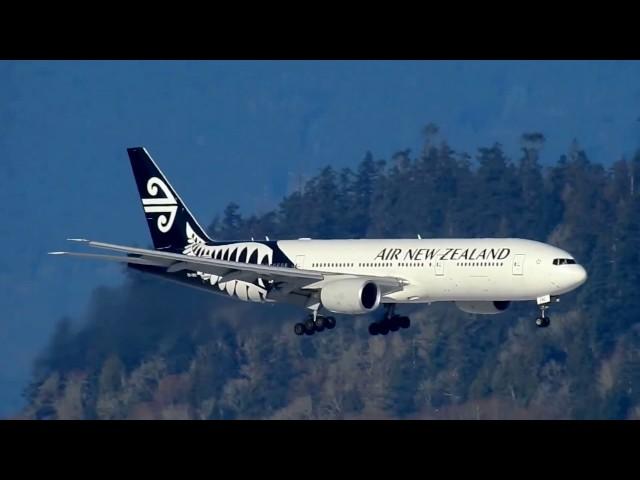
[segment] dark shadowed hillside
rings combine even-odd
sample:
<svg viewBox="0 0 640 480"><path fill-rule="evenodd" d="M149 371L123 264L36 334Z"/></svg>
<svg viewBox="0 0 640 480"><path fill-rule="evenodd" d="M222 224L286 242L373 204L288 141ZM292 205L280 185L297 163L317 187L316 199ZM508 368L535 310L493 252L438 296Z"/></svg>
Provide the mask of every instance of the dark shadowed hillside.
<svg viewBox="0 0 640 480"><path fill-rule="evenodd" d="M640 418L640 255L640 151L631 159L612 159L609 166L592 163L576 141L561 158L542 169L538 159L545 139L540 133L523 134L521 156L507 159L499 144L480 148L473 156L455 151L439 138L436 126L425 128L425 144L422 152L401 151L384 161L368 153L353 169L335 170L328 165L296 192L282 200L278 210L259 216L247 216L231 203L208 227L213 237L222 239L265 236L272 238L437 237L515 236L545 241L570 251L589 272L589 281L553 307L551 328L535 328L535 304L518 304L496 317L465 314L450 304L406 307L412 318L412 327L390 336L369 337L366 328L372 317L339 317L335 330L310 337L295 337L291 327L305 312L288 306L246 304L127 272L122 287L97 289L84 318L61 320L49 346L35 365L33 381L25 393L29 403L22 416L32 418L184 418L207 419L266 418Z"/></svg>

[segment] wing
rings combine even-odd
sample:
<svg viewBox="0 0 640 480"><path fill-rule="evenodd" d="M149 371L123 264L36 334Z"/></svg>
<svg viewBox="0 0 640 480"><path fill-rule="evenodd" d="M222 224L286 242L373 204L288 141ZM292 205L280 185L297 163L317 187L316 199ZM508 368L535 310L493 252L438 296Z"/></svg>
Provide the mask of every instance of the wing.
<svg viewBox="0 0 640 480"><path fill-rule="evenodd" d="M68 239L74 241L81 242L92 247L125 253L128 256L117 256L70 252L49 252L55 255L67 255L79 257L135 264L147 265L165 268L167 273L173 273L181 271L193 271L207 273L220 277L220 283L236 280L241 280L251 282L259 278L278 281L279 286L278 291L282 296L297 290L315 290L320 289L329 282L346 278L354 278L369 279L375 282L381 290L382 296L402 290L404 285L409 284L406 280L394 277L335 273L284 267L228 261L168 252L124 246L82 239Z"/></svg>

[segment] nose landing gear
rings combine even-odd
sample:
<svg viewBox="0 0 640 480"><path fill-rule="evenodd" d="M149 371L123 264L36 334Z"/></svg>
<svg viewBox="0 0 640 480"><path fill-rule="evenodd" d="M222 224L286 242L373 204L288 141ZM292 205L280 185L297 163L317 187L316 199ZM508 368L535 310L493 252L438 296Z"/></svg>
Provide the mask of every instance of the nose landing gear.
<svg viewBox="0 0 640 480"><path fill-rule="evenodd" d="M542 328L547 328L550 324L550 317L544 313L549 309L551 303L559 302L559 298L546 295L537 299L537 303L540 311L540 315L536 318L535 322L537 327Z"/></svg>
<svg viewBox="0 0 640 480"><path fill-rule="evenodd" d="M537 320L535 321L536 325L537 326L541 328L545 328L549 326L550 324L550 317L546 316L541 316L535 319ZM542 311L541 315L543 315L545 311Z"/></svg>

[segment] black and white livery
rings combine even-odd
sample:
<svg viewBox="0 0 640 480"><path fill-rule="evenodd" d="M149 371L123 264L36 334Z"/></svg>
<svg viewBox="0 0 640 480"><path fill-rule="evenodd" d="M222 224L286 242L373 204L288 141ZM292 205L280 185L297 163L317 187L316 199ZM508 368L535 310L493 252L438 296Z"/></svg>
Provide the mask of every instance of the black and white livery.
<svg viewBox="0 0 640 480"><path fill-rule="evenodd" d="M329 314L357 315L370 313L382 306L384 312L380 320L369 325L369 333L382 335L410 326L410 318L395 314L396 304L452 301L463 311L475 314L495 314L505 311L513 301L537 301L540 313L535 322L541 328L549 325L548 308L559 296L576 288L586 281L587 273L568 252L537 241L510 238L452 239L408 239L296 240L264 241L248 240L221 242L210 239L145 149L138 146L127 150L154 246L153 250L80 239L69 239L93 247L122 253L126 256L73 252L50 252L54 254L121 262L134 269L244 301L259 302L286 302L306 308L310 312L307 318L294 326L295 334L308 335L335 327L335 318Z"/></svg>

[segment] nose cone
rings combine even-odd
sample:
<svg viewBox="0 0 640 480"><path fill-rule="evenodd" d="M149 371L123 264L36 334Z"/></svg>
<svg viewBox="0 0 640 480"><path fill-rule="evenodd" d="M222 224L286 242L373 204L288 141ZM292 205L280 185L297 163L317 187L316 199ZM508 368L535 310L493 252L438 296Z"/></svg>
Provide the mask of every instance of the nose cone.
<svg viewBox="0 0 640 480"><path fill-rule="evenodd" d="M575 278L575 287L577 287L585 283L588 277L586 270L580 265L576 265L574 271L573 275Z"/></svg>
<svg viewBox="0 0 640 480"><path fill-rule="evenodd" d="M577 288L587 281L587 271L581 265L575 264L571 264L569 265L561 265L556 268L549 277L553 293L558 295L569 292Z"/></svg>

